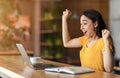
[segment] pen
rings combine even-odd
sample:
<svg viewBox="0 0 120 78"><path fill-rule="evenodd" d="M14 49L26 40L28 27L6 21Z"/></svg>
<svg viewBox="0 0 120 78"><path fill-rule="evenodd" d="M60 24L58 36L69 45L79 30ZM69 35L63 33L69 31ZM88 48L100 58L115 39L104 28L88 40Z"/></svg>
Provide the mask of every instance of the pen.
<svg viewBox="0 0 120 78"><path fill-rule="evenodd" d="M60 69L58 67L58 72L60 72Z"/></svg>

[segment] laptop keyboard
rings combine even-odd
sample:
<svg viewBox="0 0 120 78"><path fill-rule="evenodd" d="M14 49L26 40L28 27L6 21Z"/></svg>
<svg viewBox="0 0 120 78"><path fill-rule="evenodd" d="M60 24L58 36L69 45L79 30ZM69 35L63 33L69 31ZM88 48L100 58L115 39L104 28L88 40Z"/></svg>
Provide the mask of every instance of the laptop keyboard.
<svg viewBox="0 0 120 78"><path fill-rule="evenodd" d="M36 70L41 70L47 68L58 67L52 64L48 64L38 63L33 65Z"/></svg>

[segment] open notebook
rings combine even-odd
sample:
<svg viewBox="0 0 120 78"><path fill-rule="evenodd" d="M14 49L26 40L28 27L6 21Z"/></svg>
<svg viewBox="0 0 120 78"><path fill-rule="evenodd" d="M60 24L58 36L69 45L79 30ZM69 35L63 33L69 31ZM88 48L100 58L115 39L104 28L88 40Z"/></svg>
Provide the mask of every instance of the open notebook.
<svg viewBox="0 0 120 78"><path fill-rule="evenodd" d="M54 72L66 73L71 74L78 74L91 73L95 71L92 69L87 68L85 67L77 66L73 66L71 67L63 67L49 68L45 68L45 71Z"/></svg>

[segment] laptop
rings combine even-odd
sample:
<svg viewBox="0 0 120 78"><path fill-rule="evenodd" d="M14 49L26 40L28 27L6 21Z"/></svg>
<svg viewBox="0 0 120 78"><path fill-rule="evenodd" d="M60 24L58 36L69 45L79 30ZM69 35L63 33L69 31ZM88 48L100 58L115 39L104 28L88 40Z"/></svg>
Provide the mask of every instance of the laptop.
<svg viewBox="0 0 120 78"><path fill-rule="evenodd" d="M23 45L19 43L16 44L16 45L18 49L22 56L25 63L26 64L31 68L35 69L36 70L41 70L47 68L56 67L58 67L52 64L47 64L43 63L41 58L39 57L29 57L27 54Z"/></svg>

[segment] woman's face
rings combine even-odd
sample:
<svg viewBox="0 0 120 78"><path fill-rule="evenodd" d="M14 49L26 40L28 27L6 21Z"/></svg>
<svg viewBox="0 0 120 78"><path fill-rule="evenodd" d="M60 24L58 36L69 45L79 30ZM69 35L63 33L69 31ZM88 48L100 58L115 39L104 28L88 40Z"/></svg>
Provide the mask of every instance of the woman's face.
<svg viewBox="0 0 120 78"><path fill-rule="evenodd" d="M90 19L84 15L82 15L80 19L81 27L80 28L85 36L89 38L94 38L92 37L96 36L95 27L97 27L97 23L95 22L94 24L91 19Z"/></svg>

